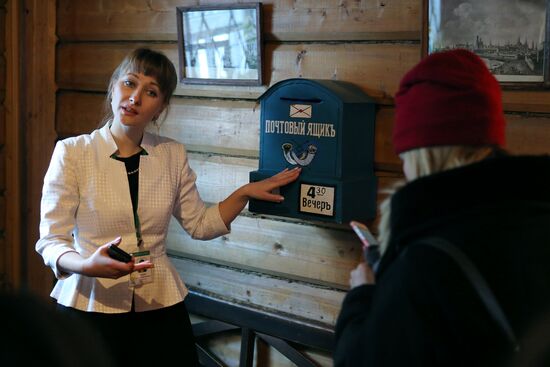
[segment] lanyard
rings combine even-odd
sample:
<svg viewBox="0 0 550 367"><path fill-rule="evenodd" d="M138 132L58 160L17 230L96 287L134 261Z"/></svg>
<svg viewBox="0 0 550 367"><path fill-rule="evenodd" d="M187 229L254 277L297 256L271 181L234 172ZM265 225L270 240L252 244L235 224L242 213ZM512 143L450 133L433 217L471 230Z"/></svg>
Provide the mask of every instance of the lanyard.
<svg viewBox="0 0 550 367"><path fill-rule="evenodd" d="M134 210L133 210L135 229L136 233L137 245L139 249L143 244L142 236L141 231L141 226L139 216L137 210L137 197L136 199L136 206Z"/></svg>
<svg viewBox="0 0 550 367"><path fill-rule="evenodd" d="M128 160L116 156L116 154L112 154L111 158L124 162L127 172L130 192L132 203L134 222L138 249L143 245L143 243L140 220L138 212L138 196L139 185L138 187L139 179L139 157L137 163L137 168L131 167L129 172L127 164L129 164ZM139 156L148 154L144 149L139 153ZM134 181L134 185L130 184Z"/></svg>

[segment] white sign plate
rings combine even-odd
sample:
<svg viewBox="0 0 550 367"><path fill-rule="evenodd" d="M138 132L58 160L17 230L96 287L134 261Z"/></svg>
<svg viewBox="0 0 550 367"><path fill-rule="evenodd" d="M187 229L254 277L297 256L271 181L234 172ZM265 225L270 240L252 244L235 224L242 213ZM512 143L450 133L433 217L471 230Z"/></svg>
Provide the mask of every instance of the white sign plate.
<svg viewBox="0 0 550 367"><path fill-rule="evenodd" d="M327 216L334 216L334 197L335 189L334 187L305 184L301 184L300 195L300 205L299 203L300 212L304 212L317 214Z"/></svg>

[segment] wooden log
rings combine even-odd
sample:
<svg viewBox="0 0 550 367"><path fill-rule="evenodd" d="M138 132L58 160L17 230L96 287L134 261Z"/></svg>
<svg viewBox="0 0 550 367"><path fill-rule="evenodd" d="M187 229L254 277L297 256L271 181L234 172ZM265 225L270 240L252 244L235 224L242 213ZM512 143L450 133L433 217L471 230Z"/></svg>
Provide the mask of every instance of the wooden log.
<svg viewBox="0 0 550 367"><path fill-rule="evenodd" d="M236 157L190 152L188 155L191 168L197 173L197 186L204 200L208 202L215 203L221 201L239 187L244 184L249 182L249 172L258 169L258 159L242 157ZM385 186L386 177L378 177L382 181L380 186ZM390 181L394 179L395 173L388 173ZM380 176L383 172L375 172ZM401 177L399 173L396 177Z"/></svg>
<svg viewBox="0 0 550 367"><path fill-rule="evenodd" d="M148 47L164 53L173 63L177 69L179 64L177 46L176 44L155 43L156 44L112 42L114 43L88 43L60 44L57 49L57 82L60 88L85 91L105 92L107 88L112 73L125 56L137 47ZM193 85L179 83L174 95L189 96L255 99L267 89L265 86L215 86Z"/></svg>
<svg viewBox="0 0 550 367"><path fill-rule="evenodd" d="M185 144L188 151L194 151L241 156L258 157L260 108L254 101L191 99L174 97L171 102L166 119L162 122L159 129L153 126L149 127L151 132L172 138ZM103 116L102 111L105 98L105 93L85 93L63 92L58 95L57 102L57 131L59 135L65 137L88 133L97 128Z"/></svg>
<svg viewBox="0 0 550 367"><path fill-rule="evenodd" d="M25 172L23 182L23 189L25 220L22 229L25 235L18 238L24 240L21 260L24 260L25 280L30 289L45 299L50 300L49 294L52 286L52 272L45 266L40 256L35 256L35 244L39 236L40 201L42 194L42 182L50 161L50 157L54 147L56 137L55 130L55 112L56 90L55 80L56 0L27 1L22 7L24 17L25 31L21 37L24 44L24 55L16 64L24 76L21 86L24 97L22 108L22 122L25 129L25 135L22 141L26 142L24 149L24 159L19 163L24 163ZM18 242L12 242L13 247ZM16 96L15 91L9 90ZM19 217L21 212L16 212Z"/></svg>
<svg viewBox="0 0 550 367"><path fill-rule="evenodd" d="M527 114L505 114L506 124L506 149L513 154L550 154L550 116L546 115L540 115L530 116ZM401 172L401 162L398 156L394 153L392 141L392 132L394 121L395 108L381 108L377 115L375 138L375 157L376 167L380 170L385 170L397 172Z"/></svg>
<svg viewBox="0 0 550 367"><path fill-rule="evenodd" d="M360 243L352 232L319 227L258 217L239 216L232 224L231 233L210 241L200 241L191 239L175 221L171 223L167 243L169 252L190 258L222 264L290 279L300 280L341 289L347 289L350 270L356 266L361 256Z"/></svg>
<svg viewBox="0 0 550 367"><path fill-rule="evenodd" d="M58 136L62 138L83 134L87 134L98 128L103 116L104 103L106 96L104 93L78 93L62 91L56 95L56 118L55 127Z"/></svg>
<svg viewBox="0 0 550 367"><path fill-rule="evenodd" d="M4 103L6 92L6 72L7 74L6 62L4 54L4 50L0 49L0 105L3 105ZM2 35L2 33L0 33L0 38ZM2 125L0 126L4 126L6 125ZM1 21L0 24L2 24Z"/></svg>
<svg viewBox="0 0 550 367"><path fill-rule="evenodd" d="M291 78L326 79L341 80L351 82L357 85L368 95L380 104L393 104L392 97L397 90L401 76L420 60L420 51L418 45L404 44L382 44L343 43L339 44L284 44L280 45L270 44L267 48L269 57L266 58L266 70L271 70L271 76L265 78L270 85L278 81Z"/></svg>
<svg viewBox="0 0 550 367"><path fill-rule="evenodd" d="M268 86L285 79L299 77L314 79L331 79L347 81L356 84L379 104L391 105L401 77L420 60L420 46L410 44L366 44L362 43L316 44L286 44L268 43L266 47L265 68L265 86L252 87L193 85L179 83L175 95L201 97L255 99L265 92ZM60 88L87 91L105 91L112 71L129 51L144 44L136 43L77 43L58 45L57 58L58 84ZM548 101L550 97L550 90L527 91L503 90L503 104L506 111L538 112L545 113L550 112ZM179 65L176 44L145 44L148 46L165 53L175 65Z"/></svg>
<svg viewBox="0 0 550 367"><path fill-rule="evenodd" d="M189 151L201 152L259 158L260 119L260 106L253 101L192 99L184 98L176 98L170 108L169 114L159 130L160 134L177 140L184 143Z"/></svg>
<svg viewBox="0 0 550 367"><path fill-rule="evenodd" d="M6 14L5 1L0 1L0 23L3 27L0 27L0 55L4 55L4 53L6 50L6 38L5 34L6 30L5 24L6 26ZM3 82L0 86L4 86Z"/></svg>
<svg viewBox="0 0 550 367"><path fill-rule="evenodd" d="M212 203L216 203L223 200L239 187L249 182L249 172L258 169L258 159L196 153L189 152L188 156L190 165L197 175L197 186L203 200Z"/></svg>
<svg viewBox="0 0 550 367"><path fill-rule="evenodd" d="M396 91L400 77L420 59L419 45L401 44L277 44L269 43L266 48L266 57L265 68L267 77L265 82L271 85L281 80L299 77L315 79L330 79L348 81L356 84L379 103L392 104L392 96ZM58 48L57 60L58 81L59 88L91 91L105 91L112 72L127 53L143 44L131 43L77 43L73 44L61 44ZM180 83L175 91L176 95L189 96L225 97L256 99L266 90L268 86L254 87L240 87L188 85ZM179 65L176 44L150 44L149 46L166 54L175 65Z"/></svg>
<svg viewBox="0 0 550 367"><path fill-rule="evenodd" d="M173 97L169 114L158 133L173 138L184 143L189 151L255 158L259 157L259 124L260 106L251 101L195 99ZM101 111L105 96L101 93L88 93L62 92L57 95L57 119L56 127L58 135L65 137L89 132L96 128L102 114ZM507 114L507 137L509 150L516 154L532 154L549 153L550 149L548 145L550 118L544 115L538 116ZM394 152L392 142L392 133L395 108L381 106L377 112L375 134L375 166L378 171L401 172L401 161ZM153 127L152 132L157 132Z"/></svg>
<svg viewBox="0 0 550 367"><path fill-rule="evenodd" d="M512 154L550 154L550 116L530 117L523 115L506 115L507 125L506 131L507 147Z"/></svg>
<svg viewBox="0 0 550 367"><path fill-rule="evenodd" d="M301 282L291 281L262 274L224 267L203 262L173 257L172 262L188 287L226 301L242 304L277 315L286 316L306 322L318 325L333 326L336 321L345 292Z"/></svg>
<svg viewBox="0 0 550 367"><path fill-rule="evenodd" d="M1 193L0 194L0 239L3 239L5 237L6 225L6 215L7 207L6 202L7 198L6 198L2 188L0 188ZM0 254L7 255L4 253L5 249L6 248L1 248L0 250ZM5 256L1 256L2 260L7 258Z"/></svg>
<svg viewBox="0 0 550 367"><path fill-rule="evenodd" d="M503 104L505 111L520 112L533 112L550 113L550 91L546 90L525 90L521 91L517 90L504 90L502 94L503 96Z"/></svg>
<svg viewBox="0 0 550 367"><path fill-rule="evenodd" d="M349 271L355 266L361 254L359 243L347 225L330 225L322 223L284 219L269 220L259 216L242 215L233 222L231 234L209 241L199 241L191 239L175 222L171 224L168 239L168 245L171 251L191 257L274 274L342 288L346 288ZM248 173L255 165L255 160L250 159L192 154L190 155L190 164L197 174L197 186L204 201L212 203L221 201L237 188L248 181ZM402 177L392 174L379 177L379 202L385 197L384 190ZM373 232L377 222L372 222Z"/></svg>
<svg viewBox="0 0 550 367"><path fill-rule="evenodd" d="M356 1L344 2L337 0L304 0L300 1L282 0L262 0L262 11L264 16L263 31L265 39L275 39L283 41L348 40L420 40L420 0L404 0L392 2L368 1ZM176 7L200 5L219 4L220 0L169 0L153 2L145 0L119 0L115 2L76 0L60 0L58 4L58 35L62 41L102 40L100 41L130 40L135 41L154 40L177 41Z"/></svg>
<svg viewBox="0 0 550 367"><path fill-rule="evenodd" d="M6 129L4 128L0 128L0 153L5 153L5 148L4 144L6 143ZM0 102L0 126L5 127L6 125L6 112L4 104ZM5 171L1 171L0 174L4 174L5 176Z"/></svg>
<svg viewBox="0 0 550 367"><path fill-rule="evenodd" d="M184 143L189 151L257 158L259 157L259 146L260 106L252 101L194 99L174 97L171 102L168 116L161 126L160 130L150 129L155 133L170 137ZM101 93L79 93L63 91L57 95L57 106L56 129L58 134L63 137L72 136L90 132L97 127L102 115L101 111L103 106L105 95ZM377 169L382 170L400 172L401 168L399 159L393 151L391 139L391 130L393 126L393 108L383 107L378 109L376 117L375 140L375 162Z"/></svg>

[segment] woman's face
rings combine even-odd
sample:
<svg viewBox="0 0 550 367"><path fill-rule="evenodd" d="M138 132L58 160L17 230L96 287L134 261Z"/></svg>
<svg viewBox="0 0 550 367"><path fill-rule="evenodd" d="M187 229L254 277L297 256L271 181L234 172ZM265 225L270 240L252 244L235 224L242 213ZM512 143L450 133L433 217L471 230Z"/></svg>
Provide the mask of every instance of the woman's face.
<svg viewBox="0 0 550 367"><path fill-rule="evenodd" d="M120 123L125 126L132 127L136 127L144 129L152 120L156 120L165 107L164 100L160 87L155 78L140 73L128 72L120 77L113 87L112 94L111 106L113 113L113 123Z"/></svg>

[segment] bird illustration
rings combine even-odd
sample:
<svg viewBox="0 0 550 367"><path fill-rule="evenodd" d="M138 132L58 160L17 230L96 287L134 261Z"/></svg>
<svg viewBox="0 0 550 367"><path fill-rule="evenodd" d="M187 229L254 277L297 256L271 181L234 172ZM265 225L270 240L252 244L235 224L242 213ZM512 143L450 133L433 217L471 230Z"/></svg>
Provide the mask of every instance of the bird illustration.
<svg viewBox="0 0 550 367"><path fill-rule="evenodd" d="M282 144L283 155L287 162L293 165L298 165L302 167L308 166L314 158L317 151L317 147L313 144L309 144L306 150L302 150L298 155L293 148L293 143L286 143Z"/></svg>

